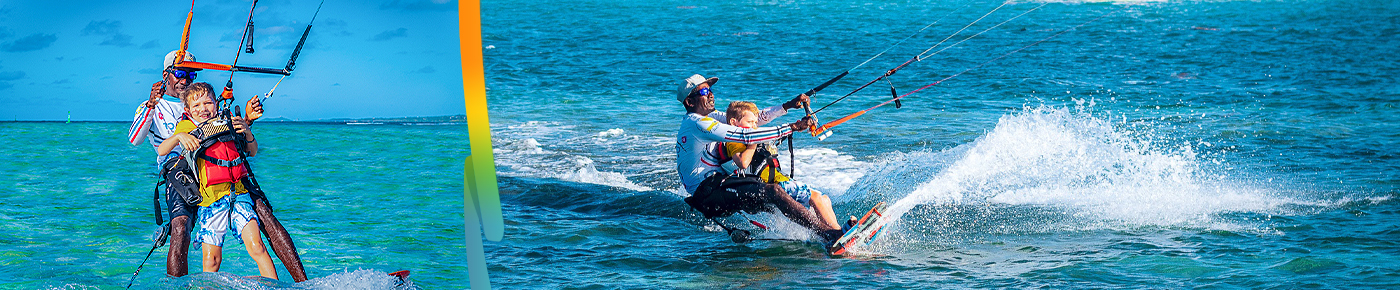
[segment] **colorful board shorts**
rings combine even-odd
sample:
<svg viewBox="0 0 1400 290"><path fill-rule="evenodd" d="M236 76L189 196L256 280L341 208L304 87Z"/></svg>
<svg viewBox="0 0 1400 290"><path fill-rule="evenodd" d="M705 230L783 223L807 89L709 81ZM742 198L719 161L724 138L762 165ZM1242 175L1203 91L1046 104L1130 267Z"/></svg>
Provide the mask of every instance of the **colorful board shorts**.
<svg viewBox="0 0 1400 290"><path fill-rule="evenodd" d="M791 180L778 183L788 195L798 202L807 207L812 207L811 200L812 189L804 183L792 180Z"/></svg>
<svg viewBox="0 0 1400 290"><path fill-rule="evenodd" d="M240 230L250 222L259 220L253 208L252 198L247 193L238 195L226 195L217 200L209 206L200 208L198 217L199 223L199 229L194 237L194 242L223 247L225 233L231 229L237 240L241 243L242 239ZM230 204L231 197L236 201Z"/></svg>

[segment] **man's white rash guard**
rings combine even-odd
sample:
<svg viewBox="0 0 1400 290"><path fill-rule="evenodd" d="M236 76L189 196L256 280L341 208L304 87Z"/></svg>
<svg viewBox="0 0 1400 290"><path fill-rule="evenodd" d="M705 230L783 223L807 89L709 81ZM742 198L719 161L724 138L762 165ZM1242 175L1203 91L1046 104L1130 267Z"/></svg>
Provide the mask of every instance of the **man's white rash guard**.
<svg viewBox="0 0 1400 290"><path fill-rule="evenodd" d="M173 135L176 125L185 113L185 105L179 100L165 95L153 108L148 108L143 104L139 104L129 130L128 141L133 145L139 145L141 140L146 140L153 148L158 148L163 141ZM161 164L171 156L179 155L183 150L181 146L176 146L170 154L156 157L156 167L158 171Z"/></svg>
<svg viewBox="0 0 1400 290"><path fill-rule="evenodd" d="M677 134L676 146L677 160L677 169L686 192L692 194L697 186L713 172L721 171L722 142L735 142L751 144L771 141L792 134L788 126L750 128L743 128L726 124L726 112L714 111L706 117L692 112L684 116ZM785 114L787 110L780 105L763 109L759 115L758 125L763 125Z"/></svg>

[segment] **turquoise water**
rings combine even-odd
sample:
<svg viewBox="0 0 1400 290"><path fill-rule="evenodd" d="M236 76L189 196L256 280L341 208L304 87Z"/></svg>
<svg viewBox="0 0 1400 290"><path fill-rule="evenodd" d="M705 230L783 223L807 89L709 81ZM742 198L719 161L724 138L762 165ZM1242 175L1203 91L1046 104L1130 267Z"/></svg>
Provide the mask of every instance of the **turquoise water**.
<svg viewBox="0 0 1400 290"><path fill-rule="evenodd" d="M310 281L294 285L278 260L281 284L242 278L259 274L239 242L227 242L222 274L201 273L199 250L190 251L191 277L165 279L165 247L156 251L137 277L134 288L151 289L196 287L245 288L260 286L275 288L304 287L319 289L389 289L393 284L387 273L409 269L415 286L426 288L465 288L468 284L462 236L461 159L467 155L465 126L367 126L263 123L256 126L261 154L253 159L254 169L280 220L296 242ZM151 192L155 182L154 153L147 145L133 146L124 143L127 123L4 123L0 123L4 151L0 166L7 169L0 182L9 185L0 199L0 288L33 289L123 288L152 244L148 237L153 230Z"/></svg>
<svg viewBox="0 0 1400 290"><path fill-rule="evenodd" d="M900 110L885 106L836 128L827 141L798 137L796 177L833 196L838 216L857 215L879 201L891 204L889 232L855 259L832 259L812 242L736 243L684 205L675 173L674 134L682 109L673 102L676 81L695 72L722 78L715 88L721 106L738 99L774 105L851 67L946 15L940 22L815 97L822 105L916 54L997 6L1001 2L886 2L792 1L719 3L668 1L483 1L484 50L493 139L507 226L504 241L485 243L493 286L504 289L769 288L1400 288L1400 201L1400 87L1394 82L1400 65L1400 5L1387 1L1013 2L961 35L970 35L1035 7L1041 8L906 68L890 79L900 93L912 90L1107 13L1104 18L908 97ZM237 250L226 251L225 273L164 279L162 252L156 253L136 281L141 288L391 288L384 273L411 269L414 288L464 288L468 283L462 245L460 162L468 153L465 126L340 125L268 123L257 125L262 151L253 164L282 221L296 239L312 282L295 284L240 278L255 273L253 263ZM0 288L119 288L149 248L152 152L122 143L127 123L5 123L0 123L4 193L0 195ZM889 84L877 84L818 115L827 121L885 101ZM808 233L770 213L748 217L771 226L759 237L812 240Z"/></svg>
<svg viewBox="0 0 1400 290"><path fill-rule="evenodd" d="M941 18L940 22L819 94L813 103L823 105L919 53L1001 4L995 1L777 1L709 2L661 1L487 1L482 3L488 98L507 224L504 242L487 244L493 284L505 288L1029 288L1400 288L1397 186L1400 182L1400 90L1394 78L1400 71L1400 6L1393 1L1304 1L1012 2L946 43L939 50L1023 12L1042 8L909 66L890 79L903 94L1104 14L1099 20L907 97L899 110L887 105L834 129L837 135L824 141L797 138L797 178L833 196L838 216L857 215L879 201L891 204L889 233L854 259L831 259L811 242L761 242L739 245L684 205L675 170L674 135L683 109L673 101L677 81L694 73L721 78L715 89L720 109L738 99L773 105L825 81ZM818 115L828 121L887 100L890 85L883 81ZM768 213L748 216L773 227L761 237L813 240L805 231Z"/></svg>

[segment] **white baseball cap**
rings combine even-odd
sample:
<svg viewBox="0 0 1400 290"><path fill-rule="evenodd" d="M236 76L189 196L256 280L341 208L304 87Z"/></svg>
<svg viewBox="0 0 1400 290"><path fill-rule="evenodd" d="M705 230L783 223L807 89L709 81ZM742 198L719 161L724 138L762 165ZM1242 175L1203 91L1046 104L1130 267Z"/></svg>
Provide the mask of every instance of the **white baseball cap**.
<svg viewBox="0 0 1400 290"><path fill-rule="evenodd" d="M169 68L174 64L176 55L178 51L177 49L176 51L172 51L165 56L162 68L162 70ZM194 55L190 52L186 51L184 55L184 61L196 61ZM192 69L195 70L201 70L199 69Z"/></svg>
<svg viewBox="0 0 1400 290"><path fill-rule="evenodd" d="M677 97L678 101L683 102L690 94L694 88L703 83L707 83L712 86L717 82L718 78L706 78L699 74L695 74L683 80L677 92L678 93Z"/></svg>

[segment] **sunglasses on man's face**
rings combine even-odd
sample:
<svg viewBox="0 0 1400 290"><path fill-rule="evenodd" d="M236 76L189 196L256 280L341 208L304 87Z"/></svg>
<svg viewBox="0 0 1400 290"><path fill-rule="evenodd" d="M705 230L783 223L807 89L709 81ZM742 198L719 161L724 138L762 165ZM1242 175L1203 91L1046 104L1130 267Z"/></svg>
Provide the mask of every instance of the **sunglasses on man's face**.
<svg viewBox="0 0 1400 290"><path fill-rule="evenodd" d="M176 78L181 79L179 78L194 80L197 76L197 72L191 71L187 71L175 69L171 69L166 71Z"/></svg>
<svg viewBox="0 0 1400 290"><path fill-rule="evenodd" d="M708 88L702 88L692 93L692 96L707 96L711 95L712 91Z"/></svg>

